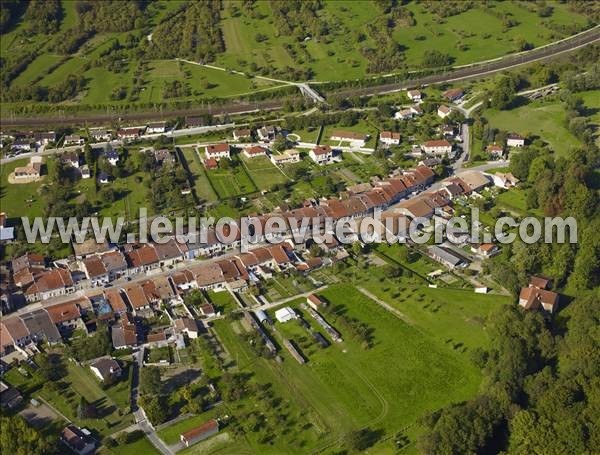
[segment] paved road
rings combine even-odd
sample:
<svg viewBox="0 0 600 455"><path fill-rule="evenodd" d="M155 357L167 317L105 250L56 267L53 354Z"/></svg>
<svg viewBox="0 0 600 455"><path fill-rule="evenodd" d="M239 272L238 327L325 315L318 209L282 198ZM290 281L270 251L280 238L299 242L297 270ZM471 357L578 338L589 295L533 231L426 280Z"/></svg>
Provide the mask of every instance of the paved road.
<svg viewBox="0 0 600 455"><path fill-rule="evenodd" d="M330 93L343 96L368 96L402 90L410 87L469 79L488 75L522 65L554 57L558 55L576 50L600 40L600 25L573 37L539 48L527 52L507 56L494 60L459 68L440 74L393 83L361 88L344 89ZM166 111L139 112L87 115L81 114L56 117L7 117L2 119L1 124L3 128L10 126L35 126L93 124L105 124L121 118L129 122L160 119L179 116L209 114L218 115L247 113L262 110L275 110L284 107L281 100L265 100L254 102L231 102L221 105L213 105L208 103L207 107ZM288 84L293 84L288 81L282 81ZM293 83L294 86L302 83Z"/></svg>
<svg viewBox="0 0 600 455"><path fill-rule="evenodd" d="M139 427L145 434L153 445L164 455L174 455L174 453L158 436L154 428L148 420L142 408L138 404L140 371L143 367L144 347L141 347L138 351L133 354L134 361L133 366L131 400L131 408L133 412L135 420Z"/></svg>

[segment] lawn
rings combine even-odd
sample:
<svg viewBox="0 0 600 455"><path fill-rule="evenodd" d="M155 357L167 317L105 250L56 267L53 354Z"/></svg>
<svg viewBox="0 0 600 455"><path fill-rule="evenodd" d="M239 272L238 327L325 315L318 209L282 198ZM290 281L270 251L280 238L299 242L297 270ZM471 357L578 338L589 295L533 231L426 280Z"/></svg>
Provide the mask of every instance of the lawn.
<svg viewBox="0 0 600 455"><path fill-rule="evenodd" d="M489 121L490 127L518 133L522 135L533 135L538 136L544 141L559 155L565 157L569 157L569 150L582 144L565 126L566 117L564 104L555 98L544 100L536 101L514 109L503 111L491 109L485 111L483 115ZM587 102L592 101L592 96Z"/></svg>
<svg viewBox="0 0 600 455"><path fill-rule="evenodd" d="M529 213L533 214L537 216L542 216L542 212L538 209L528 209L526 201L526 191L520 188L513 188L503 192L496 197L495 202L499 207L514 211L522 215Z"/></svg>
<svg viewBox="0 0 600 455"><path fill-rule="evenodd" d="M216 292L214 291L208 291L207 293L208 299L219 312L226 313L236 309L239 309L239 305L235 301L232 295L227 291Z"/></svg>
<svg viewBox="0 0 600 455"><path fill-rule="evenodd" d="M103 446L99 453L102 454L134 455L156 455L160 454L160 453L145 436L133 442L124 445L120 445L111 449L109 449Z"/></svg>
<svg viewBox="0 0 600 455"><path fill-rule="evenodd" d="M206 173L213 187L220 199L226 199L246 195L258 191L258 189L252 181L241 162L239 156L233 153L229 168L224 168L221 166L217 169L211 170Z"/></svg>
<svg viewBox="0 0 600 455"><path fill-rule="evenodd" d="M253 158L247 158L243 156L240 156L240 162L245 168L252 181L258 189L262 191L271 189L274 185L284 183L288 181L287 177L282 173L280 169L271 162L267 157L261 156Z"/></svg>
<svg viewBox="0 0 600 455"><path fill-rule="evenodd" d="M0 203L3 212L6 212L9 218L14 217L27 216L31 217L42 216L44 209L44 201L38 192L45 179L39 182L24 184L8 184L8 175L13 172L16 167L26 166L30 160L27 158L0 165L1 170L0 187ZM45 159L45 165L46 171L43 170L43 175L47 175L47 168L54 165L54 161L50 159Z"/></svg>
<svg viewBox="0 0 600 455"><path fill-rule="evenodd" d="M206 175L206 171L195 149L193 148L181 148L182 152L190 172L194 181L194 189L197 196L201 199L207 201L215 201L219 199L212 187Z"/></svg>
<svg viewBox="0 0 600 455"><path fill-rule="evenodd" d="M202 414L189 417L158 431L158 436L168 445L176 444L179 440L180 434L201 425L217 415L218 408L213 408L212 410L202 413Z"/></svg>
<svg viewBox="0 0 600 455"><path fill-rule="evenodd" d="M144 180L148 175L143 172L137 172L122 178L117 178L109 184L115 190L116 198L114 202L107 204L101 200L103 204L98 213L100 217L111 217L113 218L121 216L128 220L137 219L140 207L146 208L151 215L153 211L148 200L148 186ZM75 191L84 194L91 201L97 200L96 191L96 183L94 179L90 178L91 179L79 180L74 187ZM98 188L101 189L103 185Z"/></svg>
<svg viewBox="0 0 600 455"><path fill-rule="evenodd" d="M171 364L172 358L172 352L169 346L163 347L157 347L146 349L145 354L146 352L145 362L150 363L159 363L165 361Z"/></svg>
<svg viewBox="0 0 600 455"><path fill-rule="evenodd" d="M80 366L72 362L67 362L66 368L67 374L62 380L68 387L63 390L54 390L45 386L39 391L39 395L66 416L79 425L95 430L103 436L130 425L133 419L131 414L121 415L129 408L120 408L100 386L87 367ZM99 415L97 419L88 418L80 419L77 415L77 408L82 395L91 404L95 406ZM121 399L119 405L125 404ZM120 396L120 393L115 393L115 396Z"/></svg>

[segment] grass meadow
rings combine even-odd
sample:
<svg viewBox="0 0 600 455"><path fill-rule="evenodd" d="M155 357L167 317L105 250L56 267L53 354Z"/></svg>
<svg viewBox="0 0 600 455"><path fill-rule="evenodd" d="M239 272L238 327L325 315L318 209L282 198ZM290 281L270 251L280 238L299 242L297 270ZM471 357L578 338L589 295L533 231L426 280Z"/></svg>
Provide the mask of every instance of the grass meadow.
<svg viewBox="0 0 600 455"><path fill-rule="evenodd" d="M241 371L251 373L254 381L271 383L273 393L284 394L286 411L293 415L301 415L311 424L303 426L303 419L273 439L271 446L260 446L263 453L304 453L308 451L333 450L342 446L347 435L354 429L368 427L385 440L374 450L386 453L393 451L392 442L384 438L405 428L412 438L419 432L417 421L420 416L447 404L464 400L476 393L482 376L470 359L471 351L488 343L483 326L484 320L493 309L510 302L510 298L496 295L481 296L470 290L444 288L436 289L428 288L424 281L416 276L393 279L387 277L384 268L371 264L365 269L357 265L351 265L335 272L327 269L316 272L315 277L329 286L317 294L328 303L331 310L323 313L328 321L341 332L344 341L321 348L298 322L292 321L265 328L280 347L283 339L291 339L308 362L303 365L298 364L283 347L277 352L284 360L280 363L257 356L238 334L244 330L239 322L224 320L215 321L215 331ZM366 349L343 329L342 318L352 318L368 325L372 348ZM330 339L302 307L305 299L301 298L288 303L318 332ZM364 294L363 290L394 307L403 317L392 314ZM258 448L252 434L248 434L247 442L254 450Z"/></svg>

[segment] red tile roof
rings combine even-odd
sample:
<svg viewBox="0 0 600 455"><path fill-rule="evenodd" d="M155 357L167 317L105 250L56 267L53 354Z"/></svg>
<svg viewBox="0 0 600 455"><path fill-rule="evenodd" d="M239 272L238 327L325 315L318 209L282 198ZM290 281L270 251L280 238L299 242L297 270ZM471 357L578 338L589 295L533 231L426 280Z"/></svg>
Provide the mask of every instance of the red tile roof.
<svg viewBox="0 0 600 455"><path fill-rule="evenodd" d="M109 289L104 291L104 294L114 312L119 313L126 312L128 309L124 299L119 289Z"/></svg>
<svg viewBox="0 0 600 455"><path fill-rule="evenodd" d="M191 441L207 433L212 432L218 430L218 423L215 419L211 419L202 425L187 431L181 434L181 438L182 438L188 441Z"/></svg>
<svg viewBox="0 0 600 455"><path fill-rule="evenodd" d="M66 302L64 303L48 307L46 309L53 323L56 324L76 319L80 317L81 315L79 308L75 302Z"/></svg>
<svg viewBox="0 0 600 455"><path fill-rule="evenodd" d="M132 308L136 309L150 305L143 288L140 285L134 284L123 288L123 289Z"/></svg>
<svg viewBox="0 0 600 455"><path fill-rule="evenodd" d="M88 274L89 278L94 278L108 274L105 266L101 259L97 256L89 256L82 261Z"/></svg>
<svg viewBox="0 0 600 455"><path fill-rule="evenodd" d="M315 155L324 155L330 153L331 153L331 147L328 145L321 145L313 148L312 150Z"/></svg>
<svg viewBox="0 0 600 455"><path fill-rule="evenodd" d="M229 152L230 150L230 145L226 143L217 143L219 144L214 144L206 146L206 151L209 155L210 154L225 152Z"/></svg>

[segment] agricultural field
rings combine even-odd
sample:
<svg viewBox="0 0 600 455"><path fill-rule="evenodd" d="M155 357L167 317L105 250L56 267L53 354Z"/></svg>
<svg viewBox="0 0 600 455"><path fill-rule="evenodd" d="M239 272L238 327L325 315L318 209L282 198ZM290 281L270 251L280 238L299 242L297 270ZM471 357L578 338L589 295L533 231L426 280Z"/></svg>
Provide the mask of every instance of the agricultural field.
<svg viewBox="0 0 600 455"><path fill-rule="evenodd" d="M285 411L295 416L299 413L312 424L303 426L303 420L271 440L271 445L259 447L266 453L277 453L285 448L287 454L343 447L346 435L354 429L366 427L381 439L386 435L395 435L402 427L411 441L421 431L416 421L423 414L450 403L467 399L477 391L482 373L471 363L470 356L473 349L487 346L487 336L482 326L486 317L494 309L511 301L510 297L495 295L482 296L470 290L444 288L432 289L417 275L390 278L382 262L373 262L366 273L365 266L350 261L347 265L318 271L312 276L328 286L317 294L330 305L321 313L342 335L343 343L335 343L302 307L306 299L300 298L287 303L309 323L311 330L316 330L331 342L330 346L322 349L313 339L311 334L296 321L266 327L272 340L280 347L278 353L283 359L282 364L259 357L239 335L244 330L239 322L224 320L215 321L214 328L225 348L236 360L241 371L251 373L258 383L272 383L272 394L285 393ZM368 327L369 349L349 332L345 321L356 320ZM299 365L282 346L283 339L291 339L307 363ZM280 298L292 294L281 291L280 284L286 289L293 287L287 282L271 283L266 288L277 290ZM387 440L376 447L377 453L391 451L391 441ZM375 301L380 300L395 308L396 313L390 313ZM248 443L257 448L253 435L248 435ZM245 402L237 404L238 410L253 405ZM305 289L296 286L296 295ZM271 318L275 320L273 310L269 310Z"/></svg>
<svg viewBox="0 0 600 455"><path fill-rule="evenodd" d="M205 64L200 58L183 59L180 55L159 59L149 51L152 33L184 3L178 2L162 2L148 5L143 12L144 20L137 21L127 31L103 31L90 35L70 51L57 50L56 34L29 33L27 21L18 21L2 35L2 58L18 59L33 53L32 61L16 72L9 88L55 87L70 75L83 76L86 85L77 95L61 102L66 106L79 105L84 109L101 112L110 106L120 109L133 106L147 107L157 103L186 101L202 104L216 98L238 97L284 87L292 77L287 73L297 70L314 82L358 79L396 72L421 69L425 50L435 49L448 56L456 66L494 58L517 51L522 43L535 47L566 37L569 32L581 31L590 25L585 16L571 12L566 4L553 2L549 17L539 17L535 9L517 1L486 4L446 17L442 17L422 3L410 2L386 33L386 40L400 47L393 53L400 56L395 66L384 71L373 65L372 53L382 45L369 27L382 17L383 11L367 1L327 1L314 15L324 32L321 36L300 36L281 34L276 25L277 19L269 2L257 2L249 9L239 2L225 1L214 29L224 44ZM73 1L63 0L58 33L67 33L81 24ZM21 100L3 104L5 112L22 107ZM169 92L168 88L174 82L180 83L181 91ZM115 67L113 57L121 62ZM119 54L125 47L126 57ZM54 104L42 100L41 105ZM269 76L273 70L277 76Z"/></svg>
<svg viewBox="0 0 600 455"><path fill-rule="evenodd" d="M542 19L515 1L488 5L499 14L508 14L517 19L517 24L506 30L501 19L479 7L445 18L436 16L417 3L409 3L407 7L416 21L413 27L400 20L392 30L393 40L402 45L406 65L410 68L419 68L425 50L436 49L453 57L455 66L498 57L516 51L515 39L522 38L536 47L556 39L556 32L550 29L548 24L573 24L583 28L587 22L585 17L568 11L566 5L554 3L551 17ZM329 25L330 34L324 37L308 39L294 49L300 49L301 61L313 70L315 81L339 80L360 78L367 75L367 61L360 51L361 47L378 46L368 33L360 43L356 42L355 30L364 30L381 12L365 1L337 1L324 3L324 8L318 12L319 19ZM268 3L256 3L252 16L237 14L231 5L223 14L222 29L227 51L218 57L218 63L228 68L244 69L251 63L279 68L294 66L295 62L284 46L295 44L293 38L279 36L271 18ZM255 38L258 29L267 38L258 43Z"/></svg>
<svg viewBox="0 0 600 455"><path fill-rule="evenodd" d="M416 22L415 27L396 27L393 37L407 48L404 53L409 66L418 65L425 51L435 49L454 57L454 65L463 65L477 61L481 61L498 57L508 53L516 52L515 39L521 38L537 47L553 40L553 31L546 25L551 21L557 24L577 24L583 26L586 22L585 17L568 12L566 5L556 2L552 2L553 12L551 18L543 19L529 11L518 2L503 2L485 5L491 10L487 12L482 8L474 8L462 13L442 19L433 15L420 5L412 2L407 8L413 12ZM500 19L491 13L495 11L501 14L508 14L517 20L518 25L506 29Z"/></svg>

